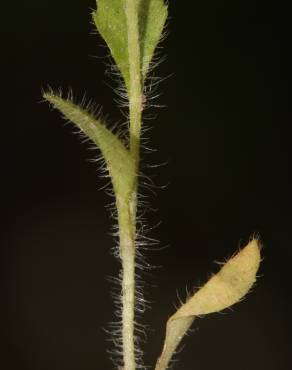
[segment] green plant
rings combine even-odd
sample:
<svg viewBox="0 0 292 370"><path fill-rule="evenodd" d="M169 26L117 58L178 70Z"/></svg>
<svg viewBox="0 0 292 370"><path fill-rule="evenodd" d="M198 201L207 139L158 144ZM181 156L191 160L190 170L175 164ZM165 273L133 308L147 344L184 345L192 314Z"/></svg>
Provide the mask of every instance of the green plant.
<svg viewBox="0 0 292 370"><path fill-rule="evenodd" d="M93 14L93 19L97 29L106 42L123 80L125 94L128 100L129 117L128 138L124 140L110 130L102 120L95 116L90 106L82 107L75 104L70 96L66 100L52 91L45 92L43 96L52 106L60 111L66 119L72 122L100 149L110 176L114 192L117 213L119 242L118 253L122 263L120 309L121 322L120 337L115 338L118 353L121 346L122 359L123 370L135 370L139 364L140 360L135 333L135 306L137 301L135 276L137 252L137 225L138 179L139 170L141 129L144 100L145 81L151 68L154 52L163 32L167 16L167 6L163 0L97 0L97 10ZM165 343L161 355L156 364L156 370L166 370L177 347L196 316L222 310L239 301L248 291L254 282L260 261L259 242L254 238L248 245L226 263L218 273L214 276L177 311L167 322Z"/></svg>

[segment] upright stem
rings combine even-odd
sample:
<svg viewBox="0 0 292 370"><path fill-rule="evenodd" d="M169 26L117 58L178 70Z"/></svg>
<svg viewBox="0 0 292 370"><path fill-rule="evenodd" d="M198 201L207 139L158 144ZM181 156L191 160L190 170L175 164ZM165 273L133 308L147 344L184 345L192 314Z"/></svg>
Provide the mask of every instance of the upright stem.
<svg viewBox="0 0 292 370"><path fill-rule="evenodd" d="M129 130L130 136L130 153L135 165L136 176L133 189L126 200L117 199L119 214L120 248L123 267L122 290L122 317L123 325L122 329L123 343L123 354L124 370L136 370L134 325L135 321L135 245L138 179L137 176L139 165L139 160L142 108L142 89L141 70L139 36L138 11L139 0L126 0L125 7L127 22L129 65L130 78L128 95L129 97L129 112L130 126Z"/></svg>
<svg viewBox="0 0 292 370"><path fill-rule="evenodd" d="M117 203L119 223L120 243L120 253L123 266L122 287L122 321L123 325L122 329L123 351L124 370L135 370L136 366L135 361L134 323L135 319L134 315L135 297L135 224L133 224L133 218L130 205L128 201L124 199L118 198Z"/></svg>
<svg viewBox="0 0 292 370"><path fill-rule="evenodd" d="M130 149L134 160L138 169L139 162L140 138L141 130L142 104L142 90L141 67L141 57L139 39L138 9L139 4L139 0L126 0L126 13L127 21L128 41L129 67L130 76L129 97L130 132Z"/></svg>

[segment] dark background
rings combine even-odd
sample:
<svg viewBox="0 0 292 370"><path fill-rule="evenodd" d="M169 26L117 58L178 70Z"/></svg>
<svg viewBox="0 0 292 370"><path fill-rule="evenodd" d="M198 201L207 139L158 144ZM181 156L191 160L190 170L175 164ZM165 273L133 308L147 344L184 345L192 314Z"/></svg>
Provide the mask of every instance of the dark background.
<svg viewBox="0 0 292 370"><path fill-rule="evenodd" d="M195 334L188 337L175 369L285 370L291 367L291 194L291 105L288 97L290 32L288 9L283 1L170 1L168 35L160 54L167 57L155 73L163 78L174 74L159 85L163 95L155 102L167 108L152 110L158 117L144 124L154 129L147 133L148 145L158 151L143 156L143 161L151 164L168 163L161 167L148 170L157 186L169 185L164 189L158 189L155 196L148 192L150 202L158 211L148 213L148 226L161 224L147 235L158 239L163 250L146 253L150 263L158 267L147 278L146 296L153 302L143 321L149 325L146 365L152 365L161 349L165 322L178 302L177 293L184 299L185 291L205 281L218 268L213 261L221 261L245 244L253 233L259 233L264 246L260 278L252 294L227 314L215 314L194 323ZM110 124L125 120L114 102L113 80L105 75L107 51L90 22L90 9L95 6L94 1L29 0L1 3L1 197L2 221L1 239L0 368L7 370L112 369L106 350L110 347L104 329L113 318L110 294L111 284L104 278L117 272L118 264L109 252L113 245L109 215L105 207L112 200L100 189L106 182L98 177L97 165L88 161L96 156L72 131L72 127L64 124L57 112L50 112L46 104L41 104L41 89L49 84L54 88L71 86L80 101L84 92L102 106Z"/></svg>

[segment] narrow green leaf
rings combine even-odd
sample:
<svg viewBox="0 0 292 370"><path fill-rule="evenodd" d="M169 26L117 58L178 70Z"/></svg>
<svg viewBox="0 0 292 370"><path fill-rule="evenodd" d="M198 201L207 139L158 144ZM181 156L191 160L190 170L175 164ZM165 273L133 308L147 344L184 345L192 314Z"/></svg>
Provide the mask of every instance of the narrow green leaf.
<svg viewBox="0 0 292 370"><path fill-rule="evenodd" d="M96 119L86 111L69 100L65 100L59 96L49 93L44 93L44 98L63 114L65 118L69 120L73 123L94 142L101 151L106 162L108 170L110 174L116 195L122 197L127 197L132 190L134 185L135 173L133 160L128 150L117 136L112 133L103 123Z"/></svg>
<svg viewBox="0 0 292 370"><path fill-rule="evenodd" d="M139 24L140 32L141 54L142 61L141 61L143 76L145 78L149 69L149 66L154 54L154 52L160 40L163 30L168 14L167 7L164 2L164 0L140 0Z"/></svg>
<svg viewBox="0 0 292 370"><path fill-rule="evenodd" d="M97 0L97 10L93 14L93 20L99 32L106 42L117 65L124 79L127 86L129 85L129 74L128 57L127 34L127 26L126 15L124 11L125 1L123 0L111 0L110 2L107 0Z"/></svg>
<svg viewBox="0 0 292 370"><path fill-rule="evenodd" d="M169 362L182 338L190 327L196 316L198 316L220 311L229 307L241 300L248 292L256 280L256 274L258 270L260 262L260 247L258 242L255 238L244 248L226 263L217 274L212 277L209 281L182 306L178 310L174 315L169 318L166 329L166 336L162 353L157 363L155 370L163 370L167 369Z"/></svg>
<svg viewBox="0 0 292 370"><path fill-rule="evenodd" d="M125 11L125 0L97 0L97 9L93 14L93 20L99 32L106 42L117 65L123 77L127 88L129 87L129 60L128 51L127 28L127 23ZM139 18L140 46L141 64L141 74L144 80L146 76L156 47L161 37L167 17L167 7L163 0L141 0L137 2Z"/></svg>

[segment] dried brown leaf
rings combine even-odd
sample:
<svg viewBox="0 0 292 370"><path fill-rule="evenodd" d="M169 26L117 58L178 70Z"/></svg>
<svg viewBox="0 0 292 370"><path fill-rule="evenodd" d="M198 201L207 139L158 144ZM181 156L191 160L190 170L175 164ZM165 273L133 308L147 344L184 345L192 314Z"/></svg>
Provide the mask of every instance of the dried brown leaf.
<svg viewBox="0 0 292 370"><path fill-rule="evenodd" d="M177 311L167 322L166 332L166 336L162 353L156 364L156 370L164 370L168 367L169 362L181 340L193 322L196 316L217 312L225 309L240 301L248 292L256 280L256 276L260 262L260 245L257 239L253 239L250 243L224 264L220 271L215 275L183 305Z"/></svg>

